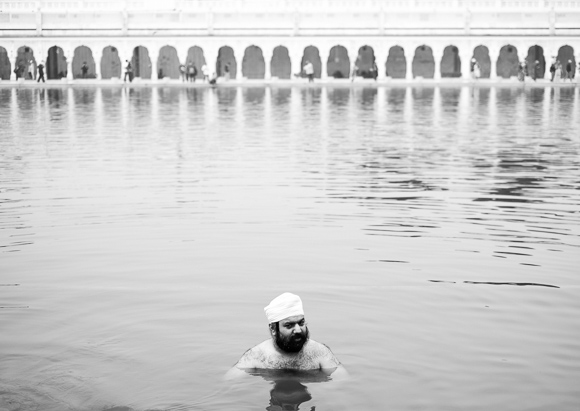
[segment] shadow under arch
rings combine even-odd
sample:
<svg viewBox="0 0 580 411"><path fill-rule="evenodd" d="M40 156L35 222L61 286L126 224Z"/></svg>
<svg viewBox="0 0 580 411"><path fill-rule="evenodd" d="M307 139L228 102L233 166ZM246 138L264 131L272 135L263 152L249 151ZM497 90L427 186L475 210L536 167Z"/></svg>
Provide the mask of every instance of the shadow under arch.
<svg viewBox="0 0 580 411"><path fill-rule="evenodd" d="M545 74L546 62L545 63L544 51L542 47L538 45L534 45L528 49L528 53L525 59L527 64L528 70L528 75L533 78L544 78ZM536 61L538 62L536 67Z"/></svg>
<svg viewBox="0 0 580 411"><path fill-rule="evenodd" d="M370 45L364 45L359 48L357 57L356 61L356 65L358 69L357 74L358 75L364 78L376 78L377 73L375 71L376 66L375 61L375 57L374 50Z"/></svg>
<svg viewBox="0 0 580 411"><path fill-rule="evenodd" d="M218 55L216 63L216 75L219 77L224 77L226 73L226 65L229 65L229 73L231 79L236 79L237 69L237 64L234 53L232 47L226 45L221 47L218 52Z"/></svg>
<svg viewBox="0 0 580 411"><path fill-rule="evenodd" d="M478 64L480 68L480 78L490 78L491 72L491 60L489 54L489 49L483 45L479 45L474 49L472 59L475 59Z"/></svg>
<svg viewBox="0 0 580 411"><path fill-rule="evenodd" d="M574 56L574 48L569 45L564 45L559 48L557 56L557 60L559 60L562 65L562 78L566 78L567 74L566 69L567 64L570 63L572 71L571 69L572 78L576 77L575 76L576 68L576 60Z"/></svg>
<svg viewBox="0 0 580 411"><path fill-rule="evenodd" d="M401 46L395 45L390 48L386 63L385 62L386 76L395 79L405 79L407 71L407 63L404 50Z"/></svg>
<svg viewBox="0 0 580 411"><path fill-rule="evenodd" d="M265 61L263 55L262 49L255 45L251 45L246 48L242 62L242 76L249 79L265 79Z"/></svg>
<svg viewBox="0 0 580 411"><path fill-rule="evenodd" d="M440 64L440 70L442 78L456 78L464 76L467 76L468 73L461 73L461 60L459 56L459 52L458 48L454 45L450 45L445 47L442 58Z"/></svg>
<svg viewBox="0 0 580 411"><path fill-rule="evenodd" d="M301 77L306 77L306 74L304 72L304 66L306 63L306 61L310 61L312 63L314 70L314 78L321 78L321 60L318 48L314 46L310 45L305 48L303 54L300 67L300 73Z"/></svg>
<svg viewBox="0 0 580 411"><path fill-rule="evenodd" d="M180 79L180 70L179 68L180 64L178 56L175 47L169 45L165 45L160 49L158 58L157 63L157 78L162 79L168 77L172 79Z"/></svg>
<svg viewBox="0 0 580 411"><path fill-rule="evenodd" d="M203 50L200 46L195 45L189 48L186 61L186 67L190 67L190 65L194 65L197 72L195 79L204 79L203 73L201 69L206 63L207 65Z"/></svg>
<svg viewBox="0 0 580 411"><path fill-rule="evenodd" d="M9 57L6 49L5 48L0 46L0 79L5 80L10 80L12 70L11 69L11 65Z"/></svg>
<svg viewBox="0 0 580 411"><path fill-rule="evenodd" d="M496 65L496 72L498 77L507 78L505 79L518 75L519 59L518 55L518 51L516 47L510 44L503 46L500 50L499 56Z"/></svg>
<svg viewBox="0 0 580 411"><path fill-rule="evenodd" d="M50 80L66 78L68 73L67 72L67 59L62 48L56 45L49 48L46 61L46 71L47 79Z"/></svg>
<svg viewBox="0 0 580 411"><path fill-rule="evenodd" d="M335 78L348 78L350 74L350 62L347 50L344 46L340 45L334 45L330 50L327 62L327 76Z"/></svg>
<svg viewBox="0 0 580 411"><path fill-rule="evenodd" d="M274 48L272 58L270 63L271 65L271 76L276 77L280 79L291 79L291 61L289 55L289 50L284 46L280 45Z"/></svg>
<svg viewBox="0 0 580 411"><path fill-rule="evenodd" d="M149 54L148 49L144 46L139 45L133 49L131 63L133 70L134 77L145 79L151 79L152 75L152 66Z"/></svg>
<svg viewBox="0 0 580 411"><path fill-rule="evenodd" d="M413 78L421 77L426 79L430 79L434 78L435 68L435 63L431 47L426 45L422 45L416 48L415 53L412 64Z"/></svg>
<svg viewBox="0 0 580 411"><path fill-rule="evenodd" d="M88 46L82 45L77 47L74 51L73 56L71 67L73 79L84 78L96 78L96 65L95 61L93 57L92 50ZM86 76L83 76L83 66L86 62L87 69Z"/></svg>
<svg viewBox="0 0 580 411"><path fill-rule="evenodd" d="M121 78L121 62L120 58L118 54L118 49L113 46L106 46L103 50L101 61L101 79Z"/></svg>
<svg viewBox="0 0 580 411"><path fill-rule="evenodd" d="M28 46L20 46L17 51L17 57L15 63L15 68L16 78L23 78L27 80L34 80L37 75L37 63L35 59L33 49Z"/></svg>

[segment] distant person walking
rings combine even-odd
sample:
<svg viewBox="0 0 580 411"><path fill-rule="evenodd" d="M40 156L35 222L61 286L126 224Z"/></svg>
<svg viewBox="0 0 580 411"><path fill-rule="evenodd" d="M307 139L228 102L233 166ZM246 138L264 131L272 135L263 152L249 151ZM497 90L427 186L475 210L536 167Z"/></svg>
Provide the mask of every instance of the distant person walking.
<svg viewBox="0 0 580 411"><path fill-rule="evenodd" d="M354 81L357 75L358 69L358 67L356 63L357 62L353 63L352 71L351 76L351 82L355 82Z"/></svg>
<svg viewBox="0 0 580 411"><path fill-rule="evenodd" d="M81 76L83 79L87 78L88 69L89 69L86 61L82 63L81 70Z"/></svg>
<svg viewBox="0 0 580 411"><path fill-rule="evenodd" d="M534 82L537 78L539 73L540 67L540 62L537 60L536 60L533 65L533 67L531 72L531 76Z"/></svg>
<svg viewBox="0 0 580 411"><path fill-rule="evenodd" d="M572 82L574 75L574 71L571 58L570 60L569 58L567 65L566 63L566 78L567 78Z"/></svg>
<svg viewBox="0 0 580 411"><path fill-rule="evenodd" d="M204 80L204 82L207 81L209 82L210 81L209 76L209 69L207 65L208 64L203 64L201 68Z"/></svg>
<svg viewBox="0 0 580 411"><path fill-rule="evenodd" d="M553 82L555 77L556 69L556 61L553 61L550 67L551 78L550 81Z"/></svg>
<svg viewBox="0 0 580 411"><path fill-rule="evenodd" d="M45 83L44 70L44 61L41 61L37 68L38 70L38 78L37 82L40 82L41 79L43 83Z"/></svg>
<svg viewBox="0 0 580 411"><path fill-rule="evenodd" d="M225 76L224 74L225 80L225 81L229 81L230 79L230 63L227 63L224 68Z"/></svg>
<svg viewBox="0 0 580 411"><path fill-rule="evenodd" d="M187 70L188 72L188 78L190 82L195 82L197 74L197 70L196 66L192 63L191 62L188 66Z"/></svg>
<svg viewBox="0 0 580 411"><path fill-rule="evenodd" d="M306 64L304 65L303 69L307 77L309 82L313 82L314 76L314 69L313 65L310 61L306 60Z"/></svg>
<svg viewBox="0 0 580 411"><path fill-rule="evenodd" d="M518 72L517 77L520 82L524 82L525 78L526 70L526 65L525 61L521 61L518 66Z"/></svg>
<svg viewBox="0 0 580 411"><path fill-rule="evenodd" d="M179 66L180 76L182 80L182 82L185 82L186 80L186 70L185 65L181 64Z"/></svg>
<svg viewBox="0 0 580 411"><path fill-rule="evenodd" d="M33 60L30 60L28 66L28 77L33 80L37 80L36 79L34 75L34 64Z"/></svg>
<svg viewBox="0 0 580 411"><path fill-rule="evenodd" d="M562 66L559 60L556 61L555 74L555 82L559 83L562 77Z"/></svg>
<svg viewBox="0 0 580 411"><path fill-rule="evenodd" d="M133 78L132 76L133 72L132 66L130 61L126 60L127 65L126 63L124 78L124 82L126 82L127 78L128 76L131 83Z"/></svg>

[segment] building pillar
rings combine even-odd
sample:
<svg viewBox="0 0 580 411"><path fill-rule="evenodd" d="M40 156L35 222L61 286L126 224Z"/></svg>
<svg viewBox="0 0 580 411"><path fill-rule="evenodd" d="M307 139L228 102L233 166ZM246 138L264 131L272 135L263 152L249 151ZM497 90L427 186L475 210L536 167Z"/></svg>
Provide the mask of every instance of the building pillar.
<svg viewBox="0 0 580 411"><path fill-rule="evenodd" d="M73 74L72 63L74 56L74 49L70 46L63 50L65 54L66 61L67 65L67 77L66 75L67 80L71 80L74 78Z"/></svg>
<svg viewBox="0 0 580 411"><path fill-rule="evenodd" d="M406 72L407 70L406 76L406 80L412 80L414 79L413 72L413 60L415 56L416 46L407 44L408 45L401 46L404 48L406 57Z"/></svg>
<svg viewBox="0 0 580 411"><path fill-rule="evenodd" d="M103 47L99 46L95 46L93 51L93 48L92 50L93 58L95 62L95 73L97 81L102 79L101 68L101 61L102 57Z"/></svg>
<svg viewBox="0 0 580 411"><path fill-rule="evenodd" d="M272 76L271 75L271 61L273 54L273 49L269 46L260 46L263 54L265 69L264 79L266 80L270 80Z"/></svg>
<svg viewBox="0 0 580 411"><path fill-rule="evenodd" d="M321 63L321 79L324 80L328 79L328 61L330 49L331 48L325 45L319 47L319 52Z"/></svg>
<svg viewBox="0 0 580 411"><path fill-rule="evenodd" d="M243 61L245 54L245 53L247 46L245 45L237 45L233 47L234 56L236 63L237 69L236 76L236 80L241 80L245 78L245 76L242 69L243 65Z"/></svg>
<svg viewBox="0 0 580 411"><path fill-rule="evenodd" d="M158 69L157 65L160 51L160 48L158 44L152 44L148 50L149 54L150 61L151 67L151 80L155 82L155 81L159 80L158 77Z"/></svg>
<svg viewBox="0 0 580 411"><path fill-rule="evenodd" d="M467 81L471 80L471 60L473 57L473 50L471 50L471 46L467 45L460 49L460 53L459 54L461 62L461 76L463 81Z"/></svg>
<svg viewBox="0 0 580 411"><path fill-rule="evenodd" d="M289 47L289 53L291 61L291 76L298 75L299 77L302 72L302 68L301 64L304 53L304 48L300 46L295 46L293 47Z"/></svg>
<svg viewBox="0 0 580 411"><path fill-rule="evenodd" d="M497 64L501 47L500 47L496 45L492 45L494 46L488 46L489 55L490 59L490 80L497 80Z"/></svg>
<svg viewBox="0 0 580 411"><path fill-rule="evenodd" d="M213 45L209 45L204 48L204 56L208 70L209 75L210 79L215 73L217 75L216 67L219 50L219 47Z"/></svg>
<svg viewBox="0 0 580 411"><path fill-rule="evenodd" d="M442 49L440 45L437 45L432 47L432 51L434 60L434 80L440 80L441 78L441 65L444 49Z"/></svg>
<svg viewBox="0 0 580 411"><path fill-rule="evenodd" d="M374 53L375 57L375 63L377 67L378 73L378 80L382 80L386 78L386 62L388 55L388 48L384 49L377 45L377 47L373 46Z"/></svg>
<svg viewBox="0 0 580 411"><path fill-rule="evenodd" d="M13 71L16 69L17 59L17 52L18 46L17 46L13 44L12 48L8 51L11 64L10 80L16 80L16 73Z"/></svg>

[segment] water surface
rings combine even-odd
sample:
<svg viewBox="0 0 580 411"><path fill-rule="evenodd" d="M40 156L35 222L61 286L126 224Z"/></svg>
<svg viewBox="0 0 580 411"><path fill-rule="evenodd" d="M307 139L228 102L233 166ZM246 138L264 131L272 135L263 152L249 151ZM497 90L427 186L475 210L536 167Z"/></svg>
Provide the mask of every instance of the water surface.
<svg viewBox="0 0 580 411"><path fill-rule="evenodd" d="M104 88L0 89L0 410L101 410L120 405L140 410L279 410L284 405L304 410L541 410L576 411L580 400L580 292L578 276L580 236L580 90L571 88L328 88ZM269 336L263 308L275 296L288 290L302 296L312 338L328 344L352 375L346 382L256 374L237 382L224 382L221 377L245 350Z"/></svg>

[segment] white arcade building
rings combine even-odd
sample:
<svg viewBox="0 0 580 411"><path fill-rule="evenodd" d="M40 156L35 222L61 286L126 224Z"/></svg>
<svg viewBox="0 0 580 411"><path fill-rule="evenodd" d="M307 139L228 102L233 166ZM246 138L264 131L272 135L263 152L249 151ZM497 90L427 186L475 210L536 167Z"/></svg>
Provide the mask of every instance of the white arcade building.
<svg viewBox="0 0 580 411"><path fill-rule="evenodd" d="M314 78L330 79L349 78L356 69L356 76L373 77L375 67L379 79L415 79L469 78L472 58L481 66L481 77L499 80L516 76L519 62L525 59L531 65L538 60L537 75L541 78L550 78L549 66L555 58L565 66L570 63L577 75L577 63L580 59L580 0L166 0L162 1L142 0L0 0L0 79L26 81L36 77L38 63L43 62L47 79L104 79L121 78L126 61L131 61L134 77L156 81L163 78L179 79L181 65L195 65L200 78L203 63L221 77L227 64L232 80L282 80L304 75L302 68L307 60L314 64ZM81 68L84 63L89 68L84 77Z"/></svg>

